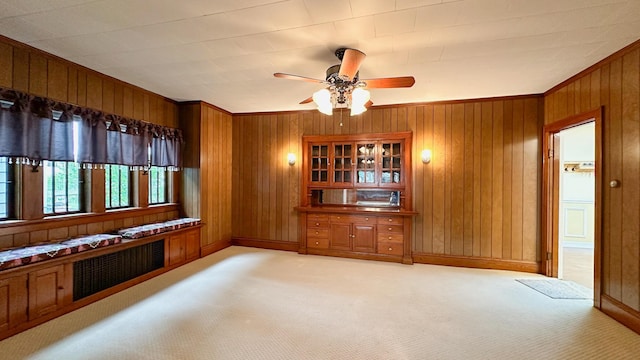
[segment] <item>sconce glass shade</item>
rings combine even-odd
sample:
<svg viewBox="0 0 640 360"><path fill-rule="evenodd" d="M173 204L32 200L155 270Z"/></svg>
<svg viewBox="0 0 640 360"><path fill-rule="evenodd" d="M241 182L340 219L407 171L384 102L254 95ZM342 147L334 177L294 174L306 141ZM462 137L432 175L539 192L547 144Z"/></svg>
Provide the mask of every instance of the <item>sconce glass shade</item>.
<svg viewBox="0 0 640 360"><path fill-rule="evenodd" d="M425 149L423 149L421 155L421 159L424 164L426 164L430 163L431 159L431 150Z"/></svg>
<svg viewBox="0 0 640 360"><path fill-rule="evenodd" d="M332 115L333 107L331 101L331 94L329 90L325 88L318 91L313 94L312 99L316 104L320 112L327 115Z"/></svg>
<svg viewBox="0 0 640 360"><path fill-rule="evenodd" d="M296 155L293 153L288 153L287 156L287 160L288 164L292 166L293 165L296 163Z"/></svg>

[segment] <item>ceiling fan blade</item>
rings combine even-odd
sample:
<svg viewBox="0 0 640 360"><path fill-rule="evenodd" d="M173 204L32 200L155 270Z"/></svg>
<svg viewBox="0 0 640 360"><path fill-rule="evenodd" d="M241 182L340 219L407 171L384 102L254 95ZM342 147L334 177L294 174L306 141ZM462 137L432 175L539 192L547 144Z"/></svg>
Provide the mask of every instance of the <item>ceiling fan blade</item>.
<svg viewBox="0 0 640 360"><path fill-rule="evenodd" d="M345 80L353 80L358 71L361 64L366 56L363 52L353 49L346 49L343 56L339 72L339 77Z"/></svg>
<svg viewBox="0 0 640 360"><path fill-rule="evenodd" d="M293 80L298 80L316 83L324 83L324 81L323 80L315 79L307 77L282 73L274 73L274 77Z"/></svg>
<svg viewBox="0 0 640 360"><path fill-rule="evenodd" d="M407 76L403 77L383 78L369 79L360 80L366 84L365 88L391 88L410 87L415 84L415 80L413 76Z"/></svg>
<svg viewBox="0 0 640 360"><path fill-rule="evenodd" d="M306 99L305 99L298 104L305 104L309 103L313 101L313 99L314 98L310 97Z"/></svg>

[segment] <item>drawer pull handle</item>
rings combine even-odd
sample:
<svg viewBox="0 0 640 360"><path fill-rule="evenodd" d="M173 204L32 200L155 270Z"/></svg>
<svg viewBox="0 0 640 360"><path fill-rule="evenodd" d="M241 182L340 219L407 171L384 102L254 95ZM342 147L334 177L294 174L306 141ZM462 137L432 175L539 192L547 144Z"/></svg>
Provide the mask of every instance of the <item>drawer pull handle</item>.
<svg viewBox="0 0 640 360"><path fill-rule="evenodd" d="M391 231L392 229L393 228L389 227L388 230Z"/></svg>
<svg viewBox="0 0 640 360"><path fill-rule="evenodd" d="M320 232L316 231L315 234L318 235L319 233Z"/></svg>
<svg viewBox="0 0 640 360"><path fill-rule="evenodd" d="M388 250L391 251L393 250L392 247L389 247Z"/></svg>
<svg viewBox="0 0 640 360"><path fill-rule="evenodd" d="M315 245L319 245L319 242L317 241L316 240Z"/></svg>
<svg viewBox="0 0 640 360"><path fill-rule="evenodd" d="M369 218L367 217L364 219L367 221L369 221Z"/></svg>
<svg viewBox="0 0 640 360"><path fill-rule="evenodd" d="M337 216L337 219L341 219L341 217L339 216Z"/></svg>
<svg viewBox="0 0 640 360"><path fill-rule="evenodd" d="M319 226L319 223L315 223L315 226Z"/></svg>
<svg viewBox="0 0 640 360"><path fill-rule="evenodd" d="M391 240L392 238L393 237L389 236L388 239Z"/></svg>
<svg viewBox="0 0 640 360"><path fill-rule="evenodd" d="M391 218L389 218L388 221L391 222L394 220Z"/></svg>

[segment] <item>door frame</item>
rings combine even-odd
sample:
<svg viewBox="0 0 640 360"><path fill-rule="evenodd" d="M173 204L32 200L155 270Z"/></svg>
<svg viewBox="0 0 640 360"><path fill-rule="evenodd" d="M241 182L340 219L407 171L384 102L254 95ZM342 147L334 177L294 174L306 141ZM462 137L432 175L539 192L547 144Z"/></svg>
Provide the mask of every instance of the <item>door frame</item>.
<svg viewBox="0 0 640 360"><path fill-rule="evenodd" d="M594 287L593 292L594 306L600 308L601 287L602 275L602 238L601 234L602 222L602 107L594 110L565 118L547 125L543 126L542 167L542 204L541 208L542 232L542 271L544 275L551 277L558 277L558 251L559 241L558 237L559 201L559 175L561 170L559 148L559 132L564 130L591 122L595 122L595 160L594 229Z"/></svg>

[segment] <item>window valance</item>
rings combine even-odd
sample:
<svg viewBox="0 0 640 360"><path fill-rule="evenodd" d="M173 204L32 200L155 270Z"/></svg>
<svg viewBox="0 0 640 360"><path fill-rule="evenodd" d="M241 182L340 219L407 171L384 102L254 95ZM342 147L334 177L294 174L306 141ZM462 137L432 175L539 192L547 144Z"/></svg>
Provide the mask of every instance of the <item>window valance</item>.
<svg viewBox="0 0 640 360"><path fill-rule="evenodd" d="M135 167L162 166L174 169L181 167L181 150L183 139L180 130L73 105L0 87L0 146L0 156L8 157L19 163L38 165L42 160L65 161L74 161L87 166L97 166L105 164L115 164Z"/></svg>

